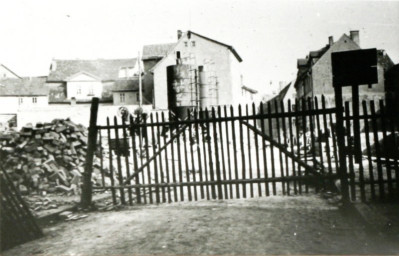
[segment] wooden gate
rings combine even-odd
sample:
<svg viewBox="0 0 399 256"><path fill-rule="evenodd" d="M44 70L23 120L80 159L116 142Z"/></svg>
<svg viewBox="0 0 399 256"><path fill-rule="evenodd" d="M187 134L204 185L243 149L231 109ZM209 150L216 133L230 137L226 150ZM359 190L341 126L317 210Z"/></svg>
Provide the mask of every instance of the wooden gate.
<svg viewBox="0 0 399 256"><path fill-rule="evenodd" d="M111 191L114 203L155 203L183 201L187 200L244 198L259 196L300 194L325 189L333 189L333 181L338 179L337 168L337 143L330 125L333 121L334 108L326 109L323 98L320 108L317 99L292 103L270 102L256 106L220 107L204 110L187 112L187 120L177 120L170 112L152 113L144 120L130 116L129 120L121 120L114 116L112 122L108 118L106 126L92 125L90 129L92 135L97 136L99 161L93 164L95 170L89 170L94 189L106 189Z"/></svg>

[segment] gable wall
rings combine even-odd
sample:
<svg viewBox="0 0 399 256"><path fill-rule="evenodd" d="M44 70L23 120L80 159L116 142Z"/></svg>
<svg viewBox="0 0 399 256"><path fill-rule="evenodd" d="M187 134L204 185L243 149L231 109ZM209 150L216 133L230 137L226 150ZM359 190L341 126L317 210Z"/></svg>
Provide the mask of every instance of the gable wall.
<svg viewBox="0 0 399 256"><path fill-rule="evenodd" d="M232 77L230 64L231 62L229 49L220 45L192 34L191 36L191 40L188 40L186 34L185 34L176 47L173 52L166 56L162 62L158 65L154 71L154 104L157 109L168 109L167 88L167 75L166 70L167 66L174 65L176 64L176 52L180 50L183 60L183 64L188 64L190 54L196 58L191 60L197 68L200 65L204 66L205 71L208 72L213 69L217 77L219 85L218 96L219 96L218 105L232 104L232 100L233 96L232 91ZM196 46L194 48L191 44L191 41L195 41ZM210 61L214 62L213 66L206 63ZM187 48L184 43L185 41L189 42Z"/></svg>

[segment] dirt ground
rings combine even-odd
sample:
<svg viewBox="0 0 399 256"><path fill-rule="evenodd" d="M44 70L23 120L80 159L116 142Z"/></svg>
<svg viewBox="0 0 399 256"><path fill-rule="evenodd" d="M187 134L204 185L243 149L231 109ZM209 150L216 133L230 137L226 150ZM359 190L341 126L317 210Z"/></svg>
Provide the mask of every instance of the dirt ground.
<svg viewBox="0 0 399 256"><path fill-rule="evenodd" d="M343 216L338 208L315 195L309 196L272 197L256 199L190 202L168 204L127 207L120 211L88 213L90 217L72 222L63 222L45 229L45 237L8 250L3 255L7 256L40 254L45 255L104 255L171 254L189 255L200 254L210 255L233 254L394 254L399 254L399 244L389 240L381 234L368 233L360 220Z"/></svg>

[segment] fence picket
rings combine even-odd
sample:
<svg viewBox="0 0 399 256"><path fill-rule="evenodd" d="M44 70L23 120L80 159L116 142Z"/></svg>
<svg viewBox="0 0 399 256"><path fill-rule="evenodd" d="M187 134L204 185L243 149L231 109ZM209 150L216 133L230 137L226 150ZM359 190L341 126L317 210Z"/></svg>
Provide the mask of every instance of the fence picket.
<svg viewBox="0 0 399 256"><path fill-rule="evenodd" d="M246 164L245 157L244 138L243 130L242 126L243 126L241 122L239 122L240 145L241 157L241 162L242 174L241 178L244 179L246 179L246 167L245 162ZM246 184L242 183L243 198L246 198ZM238 111L239 117L242 117L242 110L241 105L238 105Z"/></svg>
<svg viewBox="0 0 399 256"><path fill-rule="evenodd" d="M228 180L231 181L232 181L232 174L231 159L232 161L230 154L230 146L229 127L228 123L230 122L226 121L224 122L225 126L226 138L227 156L228 170ZM233 184L231 183L229 184L230 194L230 199L234 198L233 197ZM227 117L228 117L227 107L225 105L224 107L224 116ZM227 197L227 194L226 195Z"/></svg>
<svg viewBox="0 0 399 256"><path fill-rule="evenodd" d="M275 164L274 149L273 145L270 143L269 142L269 146L271 157L271 164L272 178L274 178L276 177L275 170ZM273 138L273 129L272 125L273 121L273 117L268 120L269 128L269 134L270 138ZM270 101L268 102L267 103L267 108L269 116L272 112L271 111L271 105ZM272 185L273 191L273 195L276 195L276 182L273 181Z"/></svg>
<svg viewBox="0 0 399 256"><path fill-rule="evenodd" d="M204 180L203 179L203 175L204 171L203 170L201 161L202 159L201 155L201 151L200 142L201 144L199 133L199 125L198 114L199 114L196 109L194 112L195 126L195 136L197 143L196 142L197 148L197 156L199 172L199 178L202 185L200 187L201 199L204 199L205 195L204 194L204 185L202 184Z"/></svg>
<svg viewBox="0 0 399 256"><path fill-rule="evenodd" d="M120 153L122 153L117 151L122 147L120 147L119 138L119 132L118 128L115 127L114 130L115 135L116 153L117 159L118 177L119 185L122 185L123 183L123 178L121 162ZM125 194L123 188L120 188L120 196L121 202L122 204L126 204L125 198ZM114 116L114 125L117 126L117 118L118 117Z"/></svg>
<svg viewBox="0 0 399 256"><path fill-rule="evenodd" d="M237 153L238 155L236 142L235 125L234 120L232 118L231 123L232 134L233 146L233 150L234 166L235 180L237 181L236 186L236 197L237 199L240 198L239 186L238 179L239 181L238 172ZM231 117L235 116L234 115L234 110L232 105L230 108Z"/></svg>
<svg viewBox="0 0 399 256"><path fill-rule="evenodd" d="M299 119L301 117L297 116L295 119L296 132L297 148L297 154L299 158L300 156L300 150L301 146L300 141L300 136L299 129L300 131L299 124L300 126ZM295 103L295 111L298 112L299 112L299 102L296 98ZM302 184L300 180L298 182L299 190L299 194L302 194ZM301 167L298 163L298 176L300 177L302 176Z"/></svg>
<svg viewBox="0 0 399 256"><path fill-rule="evenodd" d="M129 147L129 143L127 134L126 129L126 123L124 119L122 119L122 127L123 125L122 132L124 146L124 150L128 150L126 151L124 156L125 158L125 165L127 177L131 176L130 175L130 171L129 156L130 152ZM130 188L129 187L128 192L129 204L132 205L133 203L132 193L132 189ZM130 179L128 182L128 185L131 185Z"/></svg>
<svg viewBox="0 0 399 256"><path fill-rule="evenodd" d="M292 117L291 115L288 119L289 133L289 139L290 149L293 154L294 152L294 138L292 126L293 126ZM292 165L292 172L294 177L296 177L297 176L295 162L293 158L291 163ZM293 183L294 185L294 192L295 196L298 192L297 187L297 182L295 179ZM288 113L290 113L292 112L292 108L291 101L289 98L288 103Z"/></svg>
<svg viewBox="0 0 399 256"><path fill-rule="evenodd" d="M138 169L138 161L137 157L138 157L136 138L136 132L134 128L134 122L133 117L131 114L129 118L130 124L130 132L132 140L133 161L134 167L134 171L137 171ZM139 187L137 187L135 191L136 191L137 203L141 204L141 191ZM136 183L135 181L136 185L139 185L140 183L139 176L137 176L135 177Z"/></svg>
<svg viewBox="0 0 399 256"><path fill-rule="evenodd" d="M225 157L224 151L225 147L228 147L228 143L226 146L224 143L222 127L223 122L217 122L218 124L218 131L220 135L219 137L220 141L221 154L222 160L221 158L222 164L223 176L223 180L227 180L226 170ZM226 184L224 184L224 198L227 199L228 199L228 185ZM219 106L218 105L217 112L219 117L222 117L221 107ZM216 121L215 122L216 124Z"/></svg>
<svg viewBox="0 0 399 256"><path fill-rule="evenodd" d="M192 124L189 124L189 141L190 147L191 165L191 170L194 183L195 182L197 181L196 178L196 168L194 158L193 145L195 140L195 136L193 133L192 128ZM193 186L194 194L194 200L197 201L198 199L197 190L197 186L195 185ZM188 108L187 113L187 115L190 121L192 118L192 114Z"/></svg>
<svg viewBox="0 0 399 256"><path fill-rule="evenodd" d="M251 145L250 140L251 142L250 135L250 129L247 125L247 138L248 154L248 158L249 174L249 178L252 179L253 179L252 168L252 163L251 158L252 160L251 149ZM254 192L253 183L250 183L250 195L252 199L254 196ZM246 116L249 116L249 112L248 105L246 105ZM256 137L256 134L255 135Z"/></svg>
<svg viewBox="0 0 399 256"><path fill-rule="evenodd" d="M111 186L114 187L115 185L114 181L113 162L112 150L111 141L111 136L110 123L109 117L107 117L107 137L109 149L109 168L110 174ZM112 198L114 206L116 203L116 193L114 188L111 188Z"/></svg>
<svg viewBox="0 0 399 256"><path fill-rule="evenodd" d="M286 123L284 115L282 118L282 123L283 141L283 145L285 145L288 149L288 142L287 138ZM289 167L288 158L285 154L285 168L286 170L285 175L286 177L290 176L289 171ZM284 103L281 99L280 103L281 109L281 113L286 113L285 110ZM287 195L290 195L290 183L288 182L287 181L286 186Z"/></svg>
<svg viewBox="0 0 399 256"><path fill-rule="evenodd" d="M160 130L159 119L159 115L157 111L156 114L156 118L155 120L157 125L156 128L157 137L155 138L157 139L156 148L160 150L161 146ZM164 170L162 160L162 154L159 154L159 169L160 179L161 184L163 184L165 183ZM166 202L166 193L165 189L166 189L163 185L162 188L162 202Z"/></svg>
<svg viewBox="0 0 399 256"><path fill-rule="evenodd" d="M374 174L374 170L372 162L371 151L370 137L369 118L365 118L365 132L366 148L368 160L369 169L370 189L372 200L376 200L375 187ZM362 104L363 109L363 113L366 117L368 115L367 104L366 106L366 101L363 101Z"/></svg>
<svg viewBox="0 0 399 256"><path fill-rule="evenodd" d="M255 149L256 165L257 175L257 179L259 179L261 178L260 169L260 161L259 150L258 135L256 134L254 134ZM258 185L258 196L261 197L262 195L261 186L261 182L259 182ZM254 115L256 111L255 104L256 103L252 103L252 112ZM256 123L256 119L253 119L253 126L256 127L257 127ZM248 126L248 130L249 132L249 128Z"/></svg>

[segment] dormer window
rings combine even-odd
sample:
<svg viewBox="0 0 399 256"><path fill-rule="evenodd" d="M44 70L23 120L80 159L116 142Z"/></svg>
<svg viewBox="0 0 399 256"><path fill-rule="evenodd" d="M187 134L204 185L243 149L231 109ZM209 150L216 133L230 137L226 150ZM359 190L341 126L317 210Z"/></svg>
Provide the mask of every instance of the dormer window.
<svg viewBox="0 0 399 256"><path fill-rule="evenodd" d="M119 78L124 78L133 77L134 75L134 67L121 67L119 71Z"/></svg>

